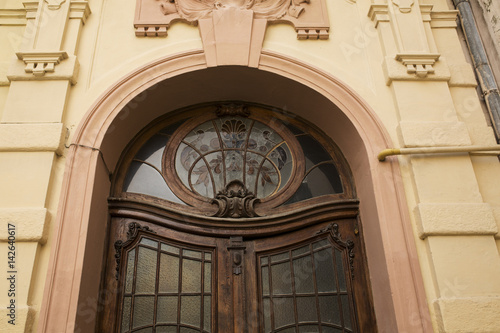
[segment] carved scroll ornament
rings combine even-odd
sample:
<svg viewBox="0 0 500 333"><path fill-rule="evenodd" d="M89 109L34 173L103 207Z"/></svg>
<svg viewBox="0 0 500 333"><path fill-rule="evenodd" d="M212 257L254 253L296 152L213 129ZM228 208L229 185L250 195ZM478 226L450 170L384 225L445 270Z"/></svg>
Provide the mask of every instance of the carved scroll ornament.
<svg viewBox="0 0 500 333"><path fill-rule="evenodd" d="M213 216L220 217L229 217L233 218L250 217L258 216L255 211L254 208L255 203L260 202L253 193L247 190L242 182L238 180L235 180L227 184L226 188L218 193L215 199L211 200L213 204L217 204L219 209Z"/></svg>

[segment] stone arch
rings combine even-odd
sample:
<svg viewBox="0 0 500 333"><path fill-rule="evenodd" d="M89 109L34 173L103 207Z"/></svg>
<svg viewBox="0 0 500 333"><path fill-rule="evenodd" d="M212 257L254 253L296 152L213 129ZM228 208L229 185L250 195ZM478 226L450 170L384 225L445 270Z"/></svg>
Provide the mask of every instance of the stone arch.
<svg viewBox="0 0 500 333"><path fill-rule="evenodd" d="M350 165L355 179L363 224L376 315L380 332L427 332L432 331L422 280L397 160L379 163L376 156L379 151L392 145L384 128L368 105L351 89L335 78L311 66L279 54L263 51L258 69L239 66L227 66L207 68L203 51L194 51L161 59L138 69L111 87L92 107L80 124L69 149L54 238L39 325L39 332L92 331L95 326L95 307L98 301L107 219L107 197L110 192L110 177L122 151L135 134L151 121L161 115L188 105L219 100L242 100L269 105L295 113L317 125L336 142Z"/></svg>

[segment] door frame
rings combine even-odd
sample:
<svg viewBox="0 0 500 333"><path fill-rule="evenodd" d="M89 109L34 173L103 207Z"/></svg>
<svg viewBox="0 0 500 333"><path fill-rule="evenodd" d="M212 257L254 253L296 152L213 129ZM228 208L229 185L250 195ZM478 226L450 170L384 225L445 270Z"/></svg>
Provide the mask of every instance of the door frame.
<svg viewBox="0 0 500 333"><path fill-rule="evenodd" d="M365 226L365 239L376 317L380 331L419 332L431 332L432 327L410 220L397 159L383 164L377 162L376 153L392 145L389 136L373 110L349 87L330 75L306 63L269 51L262 52L258 69L228 66L207 69L203 52L198 50L167 57L141 67L109 88L94 104L80 124L69 149L57 217L38 329L39 332L90 331L95 327L96 319L92 312L99 300L99 283L102 271L104 240L108 215L106 200L110 190L109 172L113 172L125 143L151 120L166 112L193 103L189 88L195 78L207 85L217 86L224 83L218 79L244 72L249 83L265 84L269 78L290 89L287 94L299 108L301 99L318 107L303 118L317 125L329 126L326 130L320 126L339 146L352 169L361 203L360 210ZM133 107L138 101L146 100L160 81L170 86L168 107L146 113L136 112ZM280 107L287 104L276 94L239 90L233 92L232 99L245 99ZM199 101L225 98L200 92ZM320 121L334 118L336 123Z"/></svg>

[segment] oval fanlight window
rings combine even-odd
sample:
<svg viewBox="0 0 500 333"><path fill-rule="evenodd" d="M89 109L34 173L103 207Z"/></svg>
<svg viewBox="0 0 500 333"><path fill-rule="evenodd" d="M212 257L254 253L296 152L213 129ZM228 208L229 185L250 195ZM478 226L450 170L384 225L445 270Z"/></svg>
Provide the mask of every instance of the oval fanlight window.
<svg viewBox="0 0 500 333"><path fill-rule="evenodd" d="M273 111L257 106L231 103L222 105L211 105L177 113L155 123L139 135L122 161L127 171L122 179L118 181L117 194L132 199L160 202L167 207L187 209L196 214L221 217L250 217L268 215L296 207L301 202L308 200L321 201L321 197L334 196L338 199L353 198L353 191L347 166L335 145L327 140L319 131L303 122L282 112Z"/></svg>

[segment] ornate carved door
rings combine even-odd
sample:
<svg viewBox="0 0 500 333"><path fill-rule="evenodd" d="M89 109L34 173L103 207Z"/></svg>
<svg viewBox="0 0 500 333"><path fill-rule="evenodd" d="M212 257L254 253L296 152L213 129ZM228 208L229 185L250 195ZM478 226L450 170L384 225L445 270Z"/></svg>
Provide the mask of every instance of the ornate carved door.
<svg viewBox="0 0 500 333"><path fill-rule="evenodd" d="M109 295L102 303L98 331L108 332L376 332L357 202L348 167L337 148L315 128L298 119L251 105L231 104L227 105L210 105L179 113L157 122L138 136L123 156L110 203L109 249L102 289Z"/></svg>

